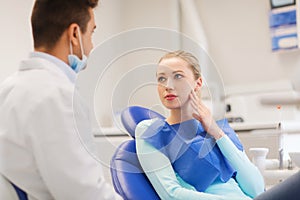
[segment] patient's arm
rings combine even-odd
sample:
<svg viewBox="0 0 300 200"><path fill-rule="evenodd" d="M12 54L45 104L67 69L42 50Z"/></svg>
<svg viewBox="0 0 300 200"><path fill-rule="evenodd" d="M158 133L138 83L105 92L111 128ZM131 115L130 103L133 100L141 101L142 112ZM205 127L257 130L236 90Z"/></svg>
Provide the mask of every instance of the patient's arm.
<svg viewBox="0 0 300 200"><path fill-rule="evenodd" d="M225 135L225 136L216 141L220 149L223 154L229 161L231 165L237 172L236 179L240 187L244 192L246 194L251 197L255 197L264 191L264 181L262 176L257 168L250 161L245 153L237 149L235 145L233 143L229 138L229 137Z"/></svg>
<svg viewBox="0 0 300 200"><path fill-rule="evenodd" d="M225 196L209 194L201 192L197 192L194 187L188 184L181 179L177 179L176 175L168 158L163 154L156 149L151 145L140 138L141 134L148 128L152 121L144 121L138 125L136 129L136 142L137 154L141 165L151 183L161 199L165 199L186 200L186 199L193 200L224 200Z"/></svg>

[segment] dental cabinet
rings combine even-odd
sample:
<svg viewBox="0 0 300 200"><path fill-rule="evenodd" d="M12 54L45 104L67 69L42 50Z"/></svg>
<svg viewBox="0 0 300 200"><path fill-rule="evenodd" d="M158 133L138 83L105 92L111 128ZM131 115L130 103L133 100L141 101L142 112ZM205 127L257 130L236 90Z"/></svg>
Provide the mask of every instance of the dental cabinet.
<svg viewBox="0 0 300 200"><path fill-rule="evenodd" d="M288 156L288 151L299 151L299 147L296 143L300 141L300 130L297 132L287 132L275 123L265 124L256 124L246 124L232 125L239 137L250 160L252 160L252 155L249 151L250 148L258 147L259 148L268 148L269 150L266 161L266 168L262 171L267 189L280 182L284 180L295 173L299 171L299 169ZM296 144L290 146L288 145L293 142Z"/></svg>
<svg viewBox="0 0 300 200"><path fill-rule="evenodd" d="M252 160L252 156L248 149L253 148L269 148L266 163L266 168L262 173L264 177L267 188L280 182L300 170L289 157L288 152L300 152L300 148L299 144L300 138L300 119L299 94L294 89L293 85L288 81L283 80L274 82L235 86L227 88L227 92L225 100L226 105L230 108L225 115L229 119L242 119L240 120L232 120L231 127L235 130L239 137L250 160Z"/></svg>

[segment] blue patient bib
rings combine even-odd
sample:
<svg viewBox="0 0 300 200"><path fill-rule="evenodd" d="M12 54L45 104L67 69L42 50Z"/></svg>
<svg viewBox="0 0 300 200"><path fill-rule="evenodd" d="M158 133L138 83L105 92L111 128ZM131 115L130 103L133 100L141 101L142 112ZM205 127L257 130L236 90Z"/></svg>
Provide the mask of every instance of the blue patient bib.
<svg viewBox="0 0 300 200"><path fill-rule="evenodd" d="M230 165L227 159L224 157L214 139L207 133L199 122L194 119L183 122L179 124L170 125L162 119L156 119L144 133L143 132L142 138L168 157L174 169L184 181L195 187L198 191L203 192L219 177L222 182L227 182L231 177L235 176L235 170ZM217 124L232 141L238 149L242 151L243 149L242 145L233 129L229 125L227 119L217 121Z"/></svg>

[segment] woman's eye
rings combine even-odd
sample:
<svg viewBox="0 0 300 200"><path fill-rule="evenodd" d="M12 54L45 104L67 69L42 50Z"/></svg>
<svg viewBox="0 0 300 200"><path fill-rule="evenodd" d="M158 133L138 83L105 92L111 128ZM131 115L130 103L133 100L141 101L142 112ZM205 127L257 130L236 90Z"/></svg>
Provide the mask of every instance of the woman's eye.
<svg viewBox="0 0 300 200"><path fill-rule="evenodd" d="M157 81L161 83L167 80L166 79L165 77L164 77L160 77L156 80L159 80Z"/></svg>
<svg viewBox="0 0 300 200"><path fill-rule="evenodd" d="M180 79L184 76L180 74L175 74L174 78L175 76L175 79Z"/></svg>

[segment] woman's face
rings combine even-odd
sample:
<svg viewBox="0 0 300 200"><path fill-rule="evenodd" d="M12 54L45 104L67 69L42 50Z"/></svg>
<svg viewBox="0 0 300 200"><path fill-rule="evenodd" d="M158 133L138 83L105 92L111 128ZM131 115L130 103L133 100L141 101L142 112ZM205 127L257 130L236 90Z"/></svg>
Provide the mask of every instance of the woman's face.
<svg viewBox="0 0 300 200"><path fill-rule="evenodd" d="M181 109L188 104L189 100L189 96L193 90L198 90L202 83L200 78L196 80L191 68L187 62L180 58L176 57L168 58L162 60L159 64L157 68L157 73L158 91L160 99L162 103L166 108L171 109Z"/></svg>

